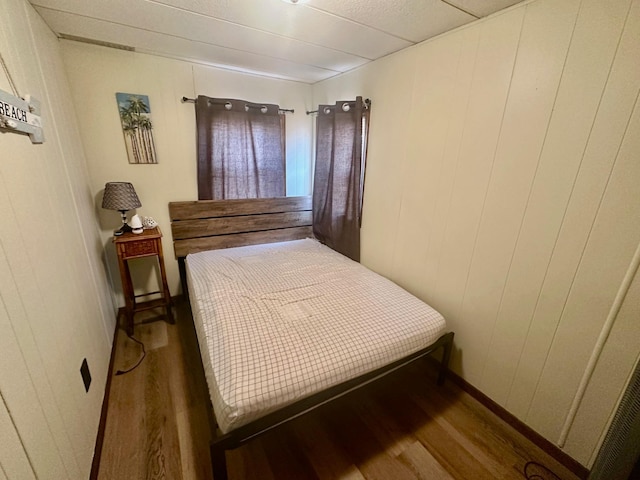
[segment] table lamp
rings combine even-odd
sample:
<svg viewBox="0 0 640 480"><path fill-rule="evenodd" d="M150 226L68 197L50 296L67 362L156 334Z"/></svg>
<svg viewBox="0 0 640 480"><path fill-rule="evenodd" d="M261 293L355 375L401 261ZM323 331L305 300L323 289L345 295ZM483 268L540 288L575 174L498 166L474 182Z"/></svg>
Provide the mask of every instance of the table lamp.
<svg viewBox="0 0 640 480"><path fill-rule="evenodd" d="M142 205L138 197L132 184L127 182L107 182L105 186L104 194L102 204L102 208L121 211L122 221L122 227L118 230L114 231L114 236L119 236L126 232L130 232L132 229L127 223L126 211L141 207Z"/></svg>

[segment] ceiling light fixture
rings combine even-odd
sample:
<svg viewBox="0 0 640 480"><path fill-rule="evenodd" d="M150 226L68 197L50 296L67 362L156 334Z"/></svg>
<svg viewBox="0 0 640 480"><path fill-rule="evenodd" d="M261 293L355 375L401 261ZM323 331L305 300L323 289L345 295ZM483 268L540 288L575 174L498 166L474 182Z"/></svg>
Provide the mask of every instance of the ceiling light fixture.
<svg viewBox="0 0 640 480"><path fill-rule="evenodd" d="M306 3L309 1L307 0L281 0L284 2L290 4L297 5L301 4Z"/></svg>

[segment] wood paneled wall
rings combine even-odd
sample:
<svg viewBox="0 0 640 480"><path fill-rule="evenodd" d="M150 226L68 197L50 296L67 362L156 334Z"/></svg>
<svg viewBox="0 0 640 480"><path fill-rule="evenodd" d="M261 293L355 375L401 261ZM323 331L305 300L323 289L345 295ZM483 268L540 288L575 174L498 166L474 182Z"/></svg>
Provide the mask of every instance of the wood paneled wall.
<svg viewBox="0 0 640 480"><path fill-rule="evenodd" d="M640 240L640 61L640 2L636 0L540 0L530 2L314 86L314 104L362 95L373 99L363 222L363 262L409 289L441 311L457 335L453 367L462 377L588 466L627 378L640 353L640 340L620 343L623 336L640 339L640 325L616 320L603 350L597 344L622 283ZM616 375L588 378L589 362L617 350ZM580 383L588 381L587 394L583 398Z"/></svg>
<svg viewBox="0 0 640 480"><path fill-rule="evenodd" d="M20 95L30 94L41 102L45 143L33 145L27 136L10 133L0 135L0 356L0 478L52 480L88 478L92 460L109 362L111 339L115 325L115 311L102 261L103 247L96 224L94 197L88 185L87 169L57 39L26 0L1 0L0 5L0 51ZM86 393L79 370L85 357L88 361L92 378L90 389ZM7 75L0 69L0 89L11 93L11 84Z"/></svg>

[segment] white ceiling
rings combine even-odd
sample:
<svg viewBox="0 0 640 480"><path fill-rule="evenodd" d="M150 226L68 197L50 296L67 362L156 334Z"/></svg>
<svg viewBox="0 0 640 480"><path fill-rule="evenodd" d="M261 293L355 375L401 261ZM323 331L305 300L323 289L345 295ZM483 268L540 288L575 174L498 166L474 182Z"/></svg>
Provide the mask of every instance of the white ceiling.
<svg viewBox="0 0 640 480"><path fill-rule="evenodd" d="M53 31L61 37L125 47L142 52L307 83L314 83L354 68L517 3L522 0L302 0L296 5L286 3L282 0L29 0Z"/></svg>

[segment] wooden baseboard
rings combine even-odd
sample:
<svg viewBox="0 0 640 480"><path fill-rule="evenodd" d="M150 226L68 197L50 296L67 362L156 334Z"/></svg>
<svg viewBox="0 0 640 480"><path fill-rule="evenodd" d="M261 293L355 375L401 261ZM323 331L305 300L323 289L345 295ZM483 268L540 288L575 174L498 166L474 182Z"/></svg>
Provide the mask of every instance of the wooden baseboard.
<svg viewBox="0 0 640 480"><path fill-rule="evenodd" d="M535 431L475 387L470 384L461 377L453 372L448 372L449 379L504 421L570 470L577 476L582 479L587 479L590 470L571 457L554 444Z"/></svg>
<svg viewBox="0 0 640 480"><path fill-rule="evenodd" d="M115 327L107 376L98 430L94 450L94 454L91 467L90 476L90 480L97 480L104 438L111 385L113 366L114 366L115 352L119 329L119 318L121 313L119 311L116 318Z"/></svg>

